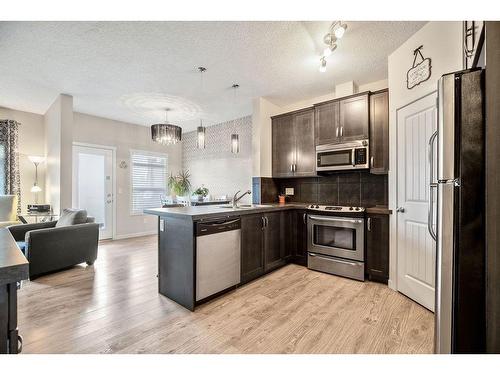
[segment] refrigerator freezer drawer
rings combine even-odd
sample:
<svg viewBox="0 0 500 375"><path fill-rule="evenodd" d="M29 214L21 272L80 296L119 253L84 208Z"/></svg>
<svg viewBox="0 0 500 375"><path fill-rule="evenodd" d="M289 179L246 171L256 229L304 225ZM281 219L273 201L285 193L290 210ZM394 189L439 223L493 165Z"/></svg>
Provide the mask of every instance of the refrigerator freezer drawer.
<svg viewBox="0 0 500 375"><path fill-rule="evenodd" d="M308 253L308 268L314 270L355 279L357 280L364 281L364 263L362 262L347 260L314 253Z"/></svg>

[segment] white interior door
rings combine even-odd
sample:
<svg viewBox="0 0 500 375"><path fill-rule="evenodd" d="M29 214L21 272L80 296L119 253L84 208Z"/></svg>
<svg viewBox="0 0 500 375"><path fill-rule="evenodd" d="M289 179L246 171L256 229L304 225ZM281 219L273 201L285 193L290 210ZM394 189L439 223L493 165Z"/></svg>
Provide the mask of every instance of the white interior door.
<svg viewBox="0 0 500 375"><path fill-rule="evenodd" d="M113 150L103 148L87 146L73 145L73 207L86 209L89 216L93 216L100 227L99 239L111 239L113 235L113 220L114 208L113 185Z"/></svg>
<svg viewBox="0 0 500 375"><path fill-rule="evenodd" d="M435 276L436 246L435 242L428 232L429 185L430 181L429 160L429 139L436 130L437 126L437 106L436 102L437 94L433 93L397 111L397 205L397 288L401 292L434 312L435 296Z"/></svg>

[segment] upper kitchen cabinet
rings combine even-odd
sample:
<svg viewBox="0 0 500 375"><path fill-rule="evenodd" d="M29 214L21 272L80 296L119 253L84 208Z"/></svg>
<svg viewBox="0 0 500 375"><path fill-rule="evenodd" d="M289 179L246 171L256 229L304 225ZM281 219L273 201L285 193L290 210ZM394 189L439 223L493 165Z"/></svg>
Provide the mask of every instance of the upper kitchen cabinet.
<svg viewBox="0 0 500 375"><path fill-rule="evenodd" d="M272 118L272 169L273 177L303 177L316 175L315 164L314 113L312 108L303 110L284 115L277 116Z"/></svg>
<svg viewBox="0 0 500 375"><path fill-rule="evenodd" d="M314 110L315 124L315 135L316 139L315 141L316 145L336 143L340 142L340 133L339 110L339 101L333 101L317 105Z"/></svg>
<svg viewBox="0 0 500 375"><path fill-rule="evenodd" d="M273 177L286 177L293 176L293 167L295 156L295 137L293 129L294 127L294 115L286 115L278 117L272 119L272 171Z"/></svg>
<svg viewBox="0 0 500 375"><path fill-rule="evenodd" d="M339 133L342 142L356 140L368 139L369 135L369 97L368 93L364 93L349 97L339 100L339 122L340 128Z"/></svg>
<svg viewBox="0 0 500 375"><path fill-rule="evenodd" d="M296 147L295 155L296 155L294 171L294 175L302 177L305 176L316 176L316 157L315 150L314 127L314 111L310 109L306 111L298 113L294 116L294 128Z"/></svg>
<svg viewBox="0 0 500 375"><path fill-rule="evenodd" d="M374 174L387 174L389 165L389 105L388 90L381 90L370 95L370 172Z"/></svg>

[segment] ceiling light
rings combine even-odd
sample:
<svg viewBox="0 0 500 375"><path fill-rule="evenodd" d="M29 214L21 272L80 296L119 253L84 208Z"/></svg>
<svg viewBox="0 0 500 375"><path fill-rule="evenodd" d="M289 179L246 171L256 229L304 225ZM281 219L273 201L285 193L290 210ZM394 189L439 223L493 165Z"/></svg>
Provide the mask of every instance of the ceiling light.
<svg viewBox="0 0 500 375"><path fill-rule="evenodd" d="M326 61L325 57L321 57L320 61L320 65L319 70L321 72L326 72Z"/></svg>
<svg viewBox="0 0 500 375"><path fill-rule="evenodd" d="M197 127L197 148L200 149L204 149L205 147L205 138L206 128L203 126L202 121L203 120L200 120L200 126Z"/></svg>
<svg viewBox="0 0 500 375"><path fill-rule="evenodd" d="M232 134L231 137L231 152L234 153L239 153L239 135L237 134Z"/></svg>
<svg viewBox="0 0 500 375"><path fill-rule="evenodd" d="M151 125L151 135L153 141L164 145L168 145L175 144L181 141L182 137L182 128L176 125L170 124L168 122L168 113L169 109L166 109L166 119L164 123L155 124Z"/></svg>
<svg viewBox="0 0 500 375"><path fill-rule="evenodd" d="M339 22L339 23L338 27L334 30L335 37L339 39L342 38L347 28L347 26L345 23L343 24Z"/></svg>
<svg viewBox="0 0 500 375"><path fill-rule="evenodd" d="M323 56L326 57L330 56L332 53L337 47L338 46L334 43L324 49Z"/></svg>

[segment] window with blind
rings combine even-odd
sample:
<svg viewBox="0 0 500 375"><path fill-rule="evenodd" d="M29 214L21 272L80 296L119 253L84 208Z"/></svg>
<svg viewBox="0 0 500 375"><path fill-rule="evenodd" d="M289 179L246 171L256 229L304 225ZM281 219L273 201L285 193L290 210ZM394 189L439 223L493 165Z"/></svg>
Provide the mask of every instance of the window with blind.
<svg viewBox="0 0 500 375"><path fill-rule="evenodd" d="M161 196L166 195L167 189L167 171L168 159L167 155L151 153L144 151L131 151L131 189L132 193L131 200L131 214L142 214L144 209L157 207L161 207Z"/></svg>

